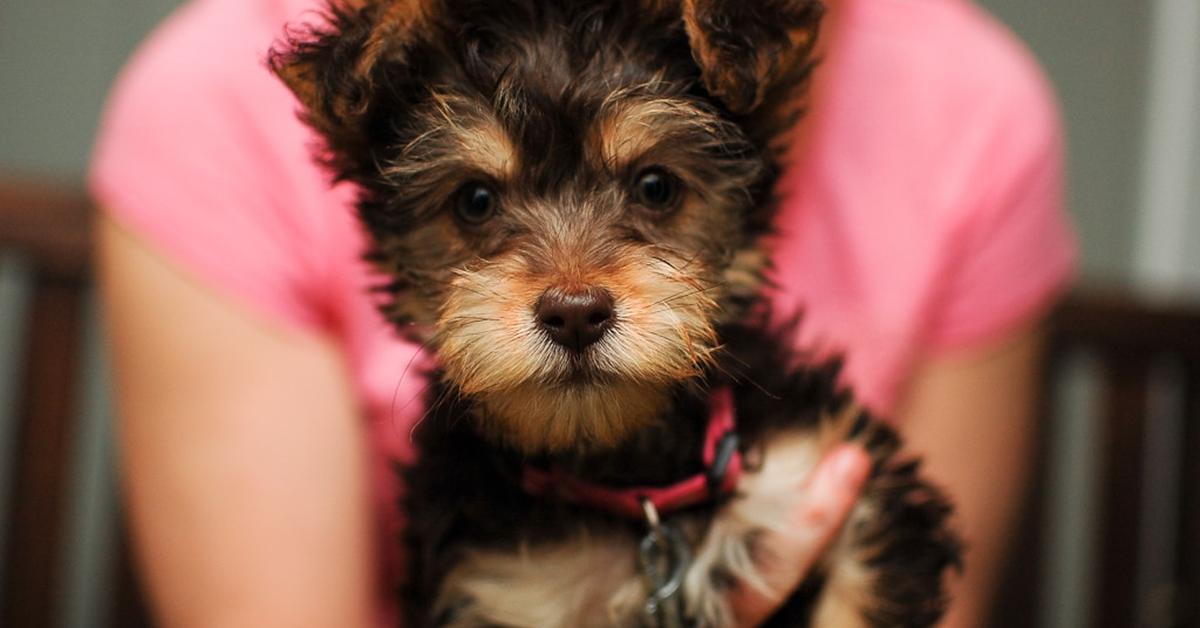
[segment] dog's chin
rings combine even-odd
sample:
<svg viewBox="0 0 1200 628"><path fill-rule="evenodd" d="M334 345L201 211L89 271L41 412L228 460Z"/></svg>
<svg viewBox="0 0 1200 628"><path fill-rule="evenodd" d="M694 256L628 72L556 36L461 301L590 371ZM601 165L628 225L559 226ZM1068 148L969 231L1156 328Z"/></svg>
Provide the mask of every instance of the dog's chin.
<svg viewBox="0 0 1200 628"><path fill-rule="evenodd" d="M485 436L527 454L587 453L618 446L635 433L651 424L662 412L669 398L669 387L661 384L605 379L580 368L554 383L530 382L502 391L493 391L475 398L481 410L479 421Z"/></svg>

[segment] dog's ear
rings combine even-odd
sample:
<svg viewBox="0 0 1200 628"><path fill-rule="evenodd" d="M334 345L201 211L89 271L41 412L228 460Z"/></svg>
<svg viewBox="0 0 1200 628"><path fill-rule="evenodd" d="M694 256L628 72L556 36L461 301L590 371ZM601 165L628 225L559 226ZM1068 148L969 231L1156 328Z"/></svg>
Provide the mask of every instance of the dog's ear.
<svg viewBox="0 0 1200 628"><path fill-rule="evenodd" d="M285 42L273 48L268 59L269 67L294 93L302 106L305 121L324 136L331 151L337 154L361 154L367 139L367 125L373 97L387 65L394 67L402 64L406 48L425 16L425 5L431 0L331 0L324 17L325 24L290 30Z"/></svg>
<svg viewBox="0 0 1200 628"><path fill-rule="evenodd" d="M695 59L701 69L703 83L710 93L721 100L731 112L749 115L776 97L784 97L805 78L813 62L811 58L824 8L819 0L682 0L683 17Z"/></svg>

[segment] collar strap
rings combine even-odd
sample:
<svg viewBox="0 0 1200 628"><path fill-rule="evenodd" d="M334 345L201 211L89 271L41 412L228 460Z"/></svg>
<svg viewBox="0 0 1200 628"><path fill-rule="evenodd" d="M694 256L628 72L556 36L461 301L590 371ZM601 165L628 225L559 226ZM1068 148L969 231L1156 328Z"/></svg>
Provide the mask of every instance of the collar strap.
<svg viewBox="0 0 1200 628"><path fill-rule="evenodd" d="M708 501L733 492L736 488L742 471L742 457L739 449L732 392L727 386L713 392L710 399L710 415L702 453L705 470L667 486L650 486L615 488L585 481L567 474L557 467L545 470L529 466L525 467L522 480L524 490L535 498L553 495L564 500L639 521L644 518L643 501L649 502L660 513L664 514Z"/></svg>

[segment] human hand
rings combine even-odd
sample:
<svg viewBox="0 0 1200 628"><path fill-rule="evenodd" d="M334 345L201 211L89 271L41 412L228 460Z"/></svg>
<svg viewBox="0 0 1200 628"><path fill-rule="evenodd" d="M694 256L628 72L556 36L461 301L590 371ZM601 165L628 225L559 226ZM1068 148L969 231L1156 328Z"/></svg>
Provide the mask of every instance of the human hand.
<svg viewBox="0 0 1200 628"><path fill-rule="evenodd" d="M840 529L860 494L870 469L870 459L866 452L857 445L842 445L826 455L805 483L793 506L791 518L793 524L784 531L768 531L761 542L770 549L767 564L760 565L762 577L771 591L785 592L780 596L773 596L754 587L744 586L735 589L730 600L738 626L747 627L757 626L769 618L780 606L788 594L796 589Z"/></svg>

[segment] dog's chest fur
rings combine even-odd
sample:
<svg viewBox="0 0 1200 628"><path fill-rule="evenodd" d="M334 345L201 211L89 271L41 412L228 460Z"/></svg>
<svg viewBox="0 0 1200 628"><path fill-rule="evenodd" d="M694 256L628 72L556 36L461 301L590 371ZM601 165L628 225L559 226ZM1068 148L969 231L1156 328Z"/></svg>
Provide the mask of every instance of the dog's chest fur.
<svg viewBox="0 0 1200 628"><path fill-rule="evenodd" d="M719 627L734 625L726 598L731 582L763 587L757 568L767 549L756 542L764 531L790 525L789 511L821 456L839 442L854 438L864 443L876 459L872 484L840 536L804 587L791 597L774 622L788 626L833 626L930 625L941 607L940 572L956 558L956 541L943 527L947 508L938 495L914 476L915 467L893 460L899 443L890 430L870 421L835 385L836 367L809 369L789 367L795 360L776 338L748 327L725 329L729 359L724 367L737 378L714 374L711 384L733 386L746 469L734 496L667 516L667 521L682 531L692 546L693 560L684 585L685 608L693 626ZM637 626L647 593L636 563L637 544L645 533L644 525L549 498L532 498L520 486L524 464L546 464L494 447L475 433L470 405L444 388L433 395L431 410L418 433L423 455L418 465L407 470L411 581L404 594L412 626ZM697 471L706 417L705 392L679 391L673 415L614 452L558 461L579 477L613 486L666 484ZM894 624L896 608L879 589L898 586L910 593L904 618L930 621ZM928 558L909 559L883 533L896 526L897 539L925 539L909 549L929 551Z"/></svg>

